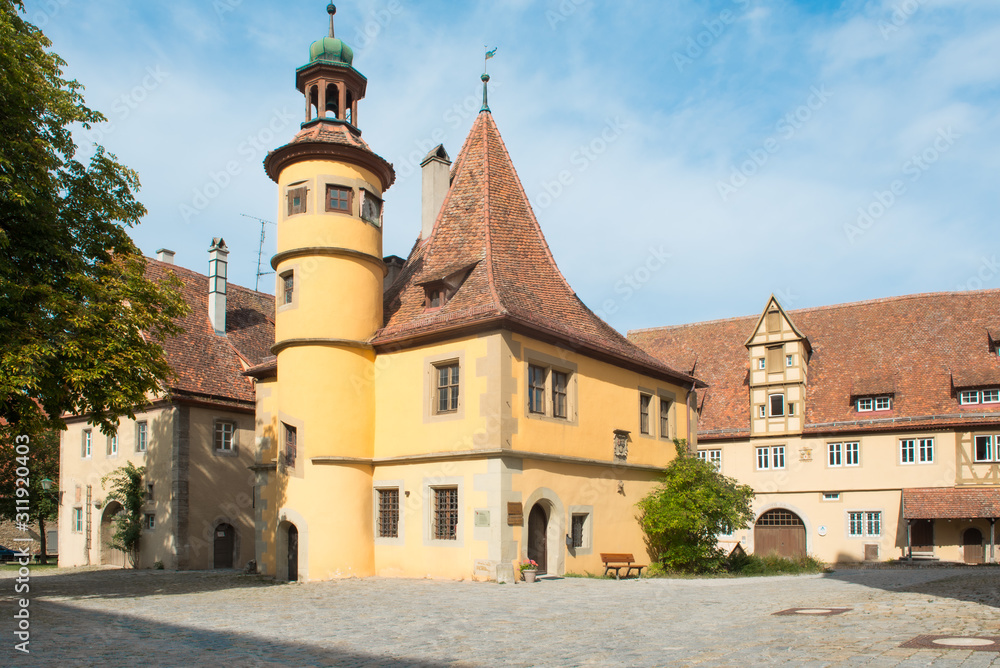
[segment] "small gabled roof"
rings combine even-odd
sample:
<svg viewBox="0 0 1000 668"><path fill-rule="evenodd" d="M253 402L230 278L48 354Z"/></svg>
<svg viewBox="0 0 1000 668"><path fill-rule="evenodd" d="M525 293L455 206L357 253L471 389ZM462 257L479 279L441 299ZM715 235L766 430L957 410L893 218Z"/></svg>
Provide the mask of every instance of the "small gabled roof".
<svg viewBox="0 0 1000 668"><path fill-rule="evenodd" d="M807 349L811 347L807 337L798 329L795 323L789 316L775 296L771 294L765 307L758 319L751 333L744 344L745 347L749 348L752 340L759 331L764 320L772 305L776 307L781 316L788 322L796 336L801 340L805 342Z"/></svg>
<svg viewBox="0 0 1000 668"><path fill-rule="evenodd" d="M491 114L485 110L479 114L452 169L452 182L429 238L417 242L399 276L385 295L385 325L371 341L375 345L433 336L477 326L522 329L562 345L637 368L648 374L667 377L674 382L689 384L697 382L690 376L672 369L635 346L584 305L558 269ZM425 285L468 274L442 307L429 311L425 304Z"/></svg>

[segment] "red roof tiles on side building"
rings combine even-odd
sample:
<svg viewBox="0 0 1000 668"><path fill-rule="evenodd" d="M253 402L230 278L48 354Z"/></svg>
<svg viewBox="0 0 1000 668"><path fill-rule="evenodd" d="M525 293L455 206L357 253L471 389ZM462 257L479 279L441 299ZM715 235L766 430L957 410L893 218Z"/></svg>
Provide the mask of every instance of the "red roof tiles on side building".
<svg viewBox="0 0 1000 668"><path fill-rule="evenodd" d="M955 389L968 382L976 386L1000 386L1000 362L990 332L1000 332L1000 289L968 292L922 294L792 311L787 315L811 343L813 352L808 365L805 407L805 433L912 428L964 424L971 420L1000 423L1000 404L960 406ZM700 395L699 437L703 438L732 438L749 435L749 354L745 344L760 316L755 316L632 331L628 338L657 357L708 382L709 389ZM857 413L852 398L867 394L893 393L892 410Z"/></svg>
<svg viewBox="0 0 1000 668"><path fill-rule="evenodd" d="M903 515L904 519L960 519L981 518L990 519L1000 517L1000 489L968 488L912 488L902 490Z"/></svg>
<svg viewBox="0 0 1000 668"><path fill-rule="evenodd" d="M162 342L167 361L177 376L169 386L175 395L188 394L240 402L254 402L254 382L242 374L245 369L261 363L270 355L270 349L274 342L274 297L229 283L227 287L226 318L226 336L216 335L208 317L208 276L189 269L147 258L147 277L160 282L170 272L182 282L180 290L192 311L178 323L185 331Z"/></svg>
<svg viewBox="0 0 1000 668"><path fill-rule="evenodd" d="M643 372L689 386L694 380L640 350L586 307L579 299L557 267L491 114L485 111L478 116L452 169L452 182L429 240L418 240L399 276L385 295L385 325L371 341L377 346L479 325L518 329ZM445 283L459 287L441 308L427 309L426 287Z"/></svg>

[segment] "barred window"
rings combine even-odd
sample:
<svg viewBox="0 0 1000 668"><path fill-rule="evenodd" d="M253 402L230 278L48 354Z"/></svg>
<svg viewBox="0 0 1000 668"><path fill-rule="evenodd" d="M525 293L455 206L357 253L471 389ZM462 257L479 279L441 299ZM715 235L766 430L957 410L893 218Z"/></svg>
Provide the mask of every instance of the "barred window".
<svg viewBox="0 0 1000 668"><path fill-rule="evenodd" d="M378 490L378 536L382 538L398 538L399 511L399 490L395 488L391 489L382 489Z"/></svg>
<svg viewBox="0 0 1000 668"><path fill-rule="evenodd" d="M439 540L457 540L458 514L458 489L453 487L447 488L433 488L434 501L433 512L433 538Z"/></svg>
<svg viewBox="0 0 1000 668"><path fill-rule="evenodd" d="M587 515L585 514L574 514L572 517L572 531L571 535L572 543L572 547L577 548L582 548L584 545L584 531Z"/></svg>

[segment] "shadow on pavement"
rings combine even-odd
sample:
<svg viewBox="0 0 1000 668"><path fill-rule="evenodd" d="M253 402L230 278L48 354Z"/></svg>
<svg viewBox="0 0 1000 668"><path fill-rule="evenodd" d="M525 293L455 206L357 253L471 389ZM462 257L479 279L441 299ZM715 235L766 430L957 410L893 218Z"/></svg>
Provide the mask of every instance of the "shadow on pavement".
<svg viewBox="0 0 1000 668"><path fill-rule="evenodd" d="M825 574L825 578L901 593L913 593L970 602L1000 608L1000 568L996 565L920 564L892 563L873 568L836 568L833 572Z"/></svg>

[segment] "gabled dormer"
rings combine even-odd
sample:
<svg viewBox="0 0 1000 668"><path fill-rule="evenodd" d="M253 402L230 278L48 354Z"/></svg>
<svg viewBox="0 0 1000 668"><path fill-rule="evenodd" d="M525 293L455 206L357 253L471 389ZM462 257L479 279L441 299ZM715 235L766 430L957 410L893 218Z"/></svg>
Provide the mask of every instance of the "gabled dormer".
<svg viewBox="0 0 1000 668"><path fill-rule="evenodd" d="M750 367L749 386L752 436L774 435L801 432L804 422L808 365L812 350L808 339L797 327L772 294L745 345L748 350Z"/></svg>

